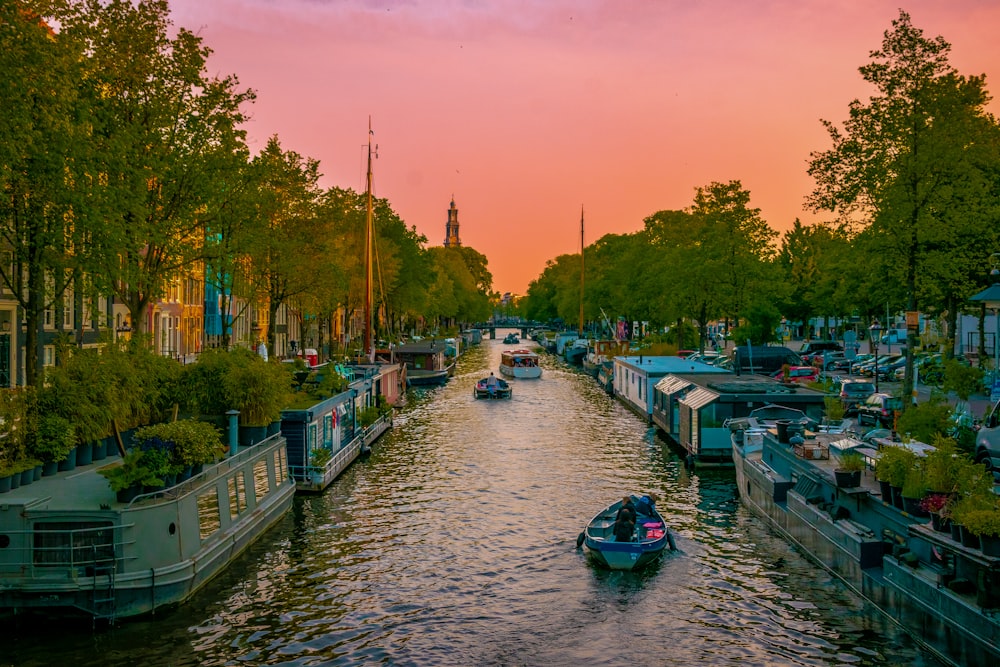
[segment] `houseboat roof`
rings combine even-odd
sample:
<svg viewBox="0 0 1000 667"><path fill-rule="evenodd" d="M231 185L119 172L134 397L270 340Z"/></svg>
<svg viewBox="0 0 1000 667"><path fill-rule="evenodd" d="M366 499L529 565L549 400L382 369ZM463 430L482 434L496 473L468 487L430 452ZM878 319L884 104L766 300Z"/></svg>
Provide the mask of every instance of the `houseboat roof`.
<svg viewBox="0 0 1000 667"><path fill-rule="evenodd" d="M661 356L628 355L624 356L616 356L615 361L632 368L639 372L649 376L672 374L723 374L735 376L731 371L697 361L693 361L677 356Z"/></svg>

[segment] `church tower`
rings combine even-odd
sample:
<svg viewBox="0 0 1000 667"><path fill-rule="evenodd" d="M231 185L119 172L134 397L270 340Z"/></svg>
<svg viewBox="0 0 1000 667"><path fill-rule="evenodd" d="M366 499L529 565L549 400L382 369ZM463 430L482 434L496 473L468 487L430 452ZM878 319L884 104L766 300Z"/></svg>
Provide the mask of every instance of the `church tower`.
<svg viewBox="0 0 1000 667"><path fill-rule="evenodd" d="M448 219L446 227L446 236L444 243L444 247L461 247L461 242L459 236L459 231L458 212L452 197L448 214Z"/></svg>

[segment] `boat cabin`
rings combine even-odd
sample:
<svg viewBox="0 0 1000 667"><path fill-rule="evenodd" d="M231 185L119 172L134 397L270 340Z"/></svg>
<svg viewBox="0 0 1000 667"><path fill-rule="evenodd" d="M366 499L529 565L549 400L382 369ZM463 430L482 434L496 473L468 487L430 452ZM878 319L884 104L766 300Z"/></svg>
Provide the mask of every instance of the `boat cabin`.
<svg viewBox="0 0 1000 667"><path fill-rule="evenodd" d="M677 356L639 356L618 356L613 359L614 368L612 389L615 397L631 410L651 423L653 410L653 390L657 382L668 375L712 374L732 376L730 371L696 361L690 361Z"/></svg>

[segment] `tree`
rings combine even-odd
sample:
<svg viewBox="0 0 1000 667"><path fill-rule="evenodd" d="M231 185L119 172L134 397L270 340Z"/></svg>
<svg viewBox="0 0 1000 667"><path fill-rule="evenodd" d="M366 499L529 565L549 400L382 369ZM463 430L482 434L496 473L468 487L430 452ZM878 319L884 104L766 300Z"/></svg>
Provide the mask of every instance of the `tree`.
<svg viewBox="0 0 1000 667"><path fill-rule="evenodd" d="M57 303L64 309L64 295L82 274L83 232L94 208L88 202L86 184L94 178L90 163L89 138L90 107L76 85L83 75L80 46L56 34L42 18L16 2L0 2L0 115L0 237L8 257L0 263L0 279L19 304L26 326L25 382L33 385L39 383L42 369L38 363L39 341L43 312Z"/></svg>
<svg viewBox="0 0 1000 667"><path fill-rule="evenodd" d="M254 98L252 91L238 91L236 77L210 78L204 70L209 51L197 36L182 27L172 39L168 6L164 0L81 0L57 15L63 38L75 41L87 55L83 79L94 110L92 141L98 163L91 177L100 184L94 190L102 209L100 218L86 228L91 265L97 288L118 298L128 308L134 328L147 332L146 309L153 300L161 297L170 281L206 258L204 218L225 196L225 174L233 165L231 155L243 145L241 106Z"/></svg>
<svg viewBox="0 0 1000 667"><path fill-rule="evenodd" d="M929 39L911 25L909 15L903 10L885 33L881 50L871 52L871 62L860 68L861 76L877 90L866 104L853 100L843 130L828 121L823 121L834 147L811 155L809 173L817 183L808 201L813 209L835 211L848 223L868 227L870 247L885 259L883 281L904 286L907 311L917 311L929 298L921 276L942 275L943 265L967 261L971 242L983 256L982 239L990 239L996 248L997 209L996 204L997 125L984 108L989 100L983 76L961 77L948 63L949 44L941 37ZM909 396L913 387L913 350L917 342L915 331L909 335L903 394Z"/></svg>

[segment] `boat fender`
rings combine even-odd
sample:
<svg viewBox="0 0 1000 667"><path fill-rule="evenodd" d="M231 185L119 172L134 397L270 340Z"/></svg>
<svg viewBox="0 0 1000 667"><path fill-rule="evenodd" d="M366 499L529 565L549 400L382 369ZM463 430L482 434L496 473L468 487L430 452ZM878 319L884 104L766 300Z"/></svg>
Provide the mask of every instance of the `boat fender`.
<svg viewBox="0 0 1000 667"><path fill-rule="evenodd" d="M676 547L674 539L672 533L668 531L667 534L667 538L669 549L672 551L676 551Z"/></svg>
<svg viewBox="0 0 1000 667"><path fill-rule="evenodd" d="M586 533L582 532L578 535L576 543L576 548L579 549L582 545L585 539L585 534Z"/></svg>

